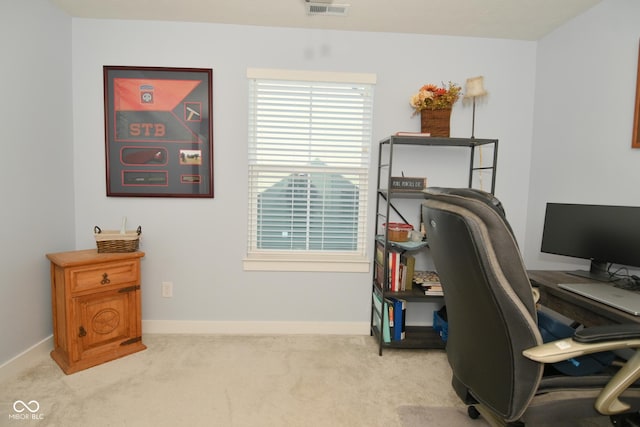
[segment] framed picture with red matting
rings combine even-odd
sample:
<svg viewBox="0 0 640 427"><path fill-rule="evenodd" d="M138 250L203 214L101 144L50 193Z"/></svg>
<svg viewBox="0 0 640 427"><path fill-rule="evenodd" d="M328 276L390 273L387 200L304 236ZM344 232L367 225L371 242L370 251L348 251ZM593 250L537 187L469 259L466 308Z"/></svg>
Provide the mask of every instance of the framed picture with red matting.
<svg viewBox="0 0 640 427"><path fill-rule="evenodd" d="M105 145L106 149L106 196L125 197L172 197L213 198L213 133L212 100L212 69L150 67L104 66Z"/></svg>

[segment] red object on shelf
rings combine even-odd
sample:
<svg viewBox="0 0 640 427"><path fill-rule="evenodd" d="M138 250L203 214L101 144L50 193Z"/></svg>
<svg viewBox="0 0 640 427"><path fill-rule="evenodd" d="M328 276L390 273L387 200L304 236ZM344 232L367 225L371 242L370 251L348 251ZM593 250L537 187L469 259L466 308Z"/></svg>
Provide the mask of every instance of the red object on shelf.
<svg viewBox="0 0 640 427"><path fill-rule="evenodd" d="M390 241L401 242L405 242L409 240L409 232L413 230L413 226L409 224L402 223L390 222L388 225L388 238ZM383 223L383 227L387 227L387 223Z"/></svg>

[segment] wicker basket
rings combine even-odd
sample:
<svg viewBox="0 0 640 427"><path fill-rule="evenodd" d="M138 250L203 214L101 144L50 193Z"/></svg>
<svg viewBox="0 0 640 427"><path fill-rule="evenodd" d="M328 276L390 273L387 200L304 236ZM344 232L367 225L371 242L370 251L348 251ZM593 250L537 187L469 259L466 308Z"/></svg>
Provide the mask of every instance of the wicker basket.
<svg viewBox="0 0 640 427"><path fill-rule="evenodd" d="M438 109L434 110L426 109L421 111L421 132L425 133L429 133L434 137L450 137L450 123L451 109Z"/></svg>
<svg viewBox="0 0 640 427"><path fill-rule="evenodd" d="M94 226L94 233L97 245L98 253L110 253L133 252L137 251L139 247L139 241L141 233L141 226L138 226L137 230L133 231L127 231L123 234L116 230L101 230L99 226Z"/></svg>

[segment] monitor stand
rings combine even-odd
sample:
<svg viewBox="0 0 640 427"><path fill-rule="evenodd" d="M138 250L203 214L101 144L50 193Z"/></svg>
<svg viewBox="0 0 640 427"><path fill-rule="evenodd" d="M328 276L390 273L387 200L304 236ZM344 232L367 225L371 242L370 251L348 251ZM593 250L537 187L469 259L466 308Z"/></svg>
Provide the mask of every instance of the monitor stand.
<svg viewBox="0 0 640 427"><path fill-rule="evenodd" d="M567 274L594 280L604 282L612 282L616 280L616 278L609 275L610 274L603 273L593 272L585 270L575 270L573 271L567 271Z"/></svg>
<svg viewBox="0 0 640 427"><path fill-rule="evenodd" d="M590 270L578 270L566 272L569 274L594 280L604 282L611 282L618 281L616 277L611 275L608 273L607 262L603 262L595 260L591 260Z"/></svg>
<svg viewBox="0 0 640 427"><path fill-rule="evenodd" d="M635 281L633 279L624 277L618 277L609 273L607 267L608 262L600 262L593 260L591 262L590 271L584 270L567 271L567 273L572 275L602 282L611 283L615 282L616 286L623 287L631 287L635 285Z"/></svg>

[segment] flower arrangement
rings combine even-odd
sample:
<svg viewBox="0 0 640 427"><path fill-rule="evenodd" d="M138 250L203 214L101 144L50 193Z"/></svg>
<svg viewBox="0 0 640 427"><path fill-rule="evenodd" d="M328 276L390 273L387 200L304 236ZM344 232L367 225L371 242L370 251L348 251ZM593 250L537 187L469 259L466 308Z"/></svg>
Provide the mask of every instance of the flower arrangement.
<svg viewBox="0 0 640 427"><path fill-rule="evenodd" d="M443 85L442 88L432 84L423 85L416 94L411 97L410 104L414 109L413 115L418 115L420 111L428 109L430 110L449 109L458 99L461 93L461 87L449 81L447 86Z"/></svg>

